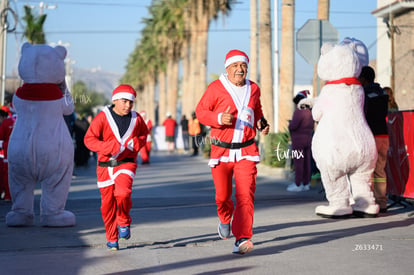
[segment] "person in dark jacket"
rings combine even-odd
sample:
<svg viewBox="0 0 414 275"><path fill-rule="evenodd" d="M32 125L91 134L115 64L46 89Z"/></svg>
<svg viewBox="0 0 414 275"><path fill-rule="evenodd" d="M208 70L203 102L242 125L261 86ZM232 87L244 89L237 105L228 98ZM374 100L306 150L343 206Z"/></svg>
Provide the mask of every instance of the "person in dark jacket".
<svg viewBox="0 0 414 275"><path fill-rule="evenodd" d="M188 124L188 120L186 117L186 115L182 115L180 123L182 132L182 136L185 153L189 151L189 133Z"/></svg>
<svg viewBox="0 0 414 275"><path fill-rule="evenodd" d="M387 198L386 194L387 186L386 166L387 160L387 154L389 146L389 139L386 119L388 114L388 102L389 96L379 84L374 82L375 78L375 71L369 65L362 68L359 80L364 88L365 98L364 109L367 122L374 136L378 154L378 157L374 173L373 191L376 202L380 207L380 212L384 213L387 209Z"/></svg>
<svg viewBox="0 0 414 275"><path fill-rule="evenodd" d="M287 191L295 192L306 191L310 189L311 171L311 145L314 126L314 121L312 117L312 113L309 108L301 109L295 108L293 116L288 126L291 138L292 146L292 151L290 155L292 155L295 172L295 182L291 183L287 188ZM297 105L301 99L305 99L310 92L306 90L300 92L294 97L293 102Z"/></svg>

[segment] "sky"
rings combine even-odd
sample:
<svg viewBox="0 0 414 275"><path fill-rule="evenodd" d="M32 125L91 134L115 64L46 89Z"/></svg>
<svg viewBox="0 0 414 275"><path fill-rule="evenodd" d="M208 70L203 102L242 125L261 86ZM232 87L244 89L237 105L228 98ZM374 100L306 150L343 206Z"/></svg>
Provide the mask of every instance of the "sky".
<svg viewBox="0 0 414 275"><path fill-rule="evenodd" d="M94 70L99 69L120 74L124 73L127 60L140 38L140 32L143 28L142 19L149 16L148 10L151 0L72 0L38 1L27 1L9 0L9 6L20 18L17 23L15 32L7 33L7 65L6 70L8 75L17 71L18 59L21 45L24 41L22 34L24 27L22 17L24 16L23 5L30 5L34 8L33 12L38 14L42 12L48 15L44 26L47 42L52 45L59 43L67 47L69 60L74 67ZM208 56L207 63L209 75L224 73L224 57L229 50L237 48L249 54L250 50L249 36L250 20L249 10L250 0L238 0L228 16L219 18L211 23L208 44ZM370 13L376 8L377 0L330 0L330 23L337 29L340 41L347 36L357 38L363 41L369 49L370 59L375 59L376 53L376 18ZM295 34L308 20L317 18L317 0L295 0ZM309 64L297 53L295 59L295 83L312 84L313 65ZM280 35L281 20L280 7L282 0L270 0L272 4L272 16L274 12L273 8L276 3L279 7L279 15L278 34ZM14 22L10 17L9 24L13 26ZM47 8L39 9L41 3Z"/></svg>

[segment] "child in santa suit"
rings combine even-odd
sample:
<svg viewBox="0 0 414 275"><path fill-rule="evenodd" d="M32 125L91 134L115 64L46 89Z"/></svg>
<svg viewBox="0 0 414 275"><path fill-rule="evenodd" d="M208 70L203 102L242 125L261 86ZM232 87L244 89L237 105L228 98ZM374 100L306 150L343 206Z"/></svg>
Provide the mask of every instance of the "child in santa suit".
<svg viewBox="0 0 414 275"><path fill-rule="evenodd" d="M256 129L260 129L264 135L269 132L269 127L264 121L260 100L260 89L257 84L246 79L249 58L244 52L237 50L232 50L226 55L225 64L226 74L222 74L219 79L210 84L196 107L196 115L201 123L211 127L211 158L209 162L216 191L216 201L219 220L218 231L220 238L225 239L229 237L232 232L236 239L232 253L245 254L253 249L253 243L251 242L254 210L254 195L256 187L257 170L256 165L259 161L259 152L254 140L256 133ZM234 175L236 189L235 193L236 207L231 199L232 193L232 183Z"/></svg>
<svg viewBox="0 0 414 275"><path fill-rule="evenodd" d="M90 150L98 153L97 176L97 182L101 195L101 211L106 231L107 247L111 250L119 250L118 239L130 239L130 226L131 222L130 211L132 205L131 196L133 180L137 166L136 160L138 152L146 143L148 131L145 122L139 114L132 110L136 94L135 90L130 85L120 85L113 92L112 99L113 105L105 107L93 120L85 136L84 140L85 144Z"/></svg>
<svg viewBox="0 0 414 275"><path fill-rule="evenodd" d="M142 161L142 164L145 165L150 163L151 143L151 137L152 123L150 119L148 119L145 111L141 111L140 114L141 116L144 120L148 129L148 134L146 142L146 145L141 148L140 153Z"/></svg>

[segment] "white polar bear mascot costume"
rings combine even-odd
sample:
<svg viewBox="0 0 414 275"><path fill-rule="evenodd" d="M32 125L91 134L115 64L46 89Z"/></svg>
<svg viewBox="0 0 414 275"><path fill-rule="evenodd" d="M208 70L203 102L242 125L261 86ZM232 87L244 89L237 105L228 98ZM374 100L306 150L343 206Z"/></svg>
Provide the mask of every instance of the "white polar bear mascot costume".
<svg viewBox="0 0 414 275"><path fill-rule="evenodd" d="M63 116L71 114L74 109L73 100L65 84L65 65L66 49L60 45L54 48L47 45L32 45L26 42L22 47L18 71L25 84L16 91L13 100L13 105L17 114L17 119L9 142L9 183L13 203L11 211L6 215L6 225L11 226L29 226L34 224L34 191L36 183L40 183L42 190L40 206L40 224L44 226L59 227L73 226L76 222L75 215L71 212L64 210L73 172L74 149L72 140Z"/></svg>
<svg viewBox="0 0 414 275"><path fill-rule="evenodd" d="M363 88L357 79L361 71L362 66L367 65L368 59L368 53L364 44L358 40L347 38L338 45L323 44L317 67L318 74L321 79L327 81L320 94L313 104L312 99L305 99L299 102L299 107L305 104L313 105L312 113L314 120L318 122L312 142L312 152L317 165L321 173L321 178L329 205L316 206L315 213L323 217L334 218L347 217L353 214L359 217L376 217L379 211L379 207L375 202L371 187L371 177L376 164L377 154L374 137L366 121L364 113L364 92Z"/></svg>

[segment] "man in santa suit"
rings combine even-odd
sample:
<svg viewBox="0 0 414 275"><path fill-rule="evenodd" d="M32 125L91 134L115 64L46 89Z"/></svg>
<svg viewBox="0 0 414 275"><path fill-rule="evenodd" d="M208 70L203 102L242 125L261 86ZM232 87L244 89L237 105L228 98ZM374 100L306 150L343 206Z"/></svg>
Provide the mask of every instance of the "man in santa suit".
<svg viewBox="0 0 414 275"><path fill-rule="evenodd" d="M257 146L254 141L256 134L256 128L266 135L269 131L269 127L263 116L260 100L260 90L257 84L246 79L249 58L244 52L237 50L232 50L226 55L225 64L226 74L222 74L219 79L211 83L207 88L196 108L196 114L200 122L211 127L211 158L209 162L216 191L216 201L219 220L218 231L220 238L225 239L229 237L232 232L236 239L232 253L245 254L253 249L253 243L251 242L254 210L254 195L256 187L257 170L256 165L259 161L259 154ZM232 183L233 175L235 179L236 191L235 195L236 203L235 208L231 198L232 194Z"/></svg>
<svg viewBox="0 0 414 275"><path fill-rule="evenodd" d="M107 247L111 250L119 250L118 240L126 239L130 239L130 230L131 218L129 213L132 206L131 196L133 180L137 166L136 160L138 152L146 143L148 132L145 122L139 114L132 110L133 105L136 95L135 89L128 85L120 85L113 92L112 97L113 105L105 107L93 120L85 136L84 140L85 144L90 150L98 153L97 178L97 182L101 195L101 213L105 226L107 242Z"/></svg>
<svg viewBox="0 0 414 275"><path fill-rule="evenodd" d="M142 161L142 165L145 165L150 163L151 143L151 137L152 123L150 119L148 119L145 111L141 111L140 114L141 116L144 120L146 124L148 131L148 133L146 141L146 145L141 148L140 153Z"/></svg>

